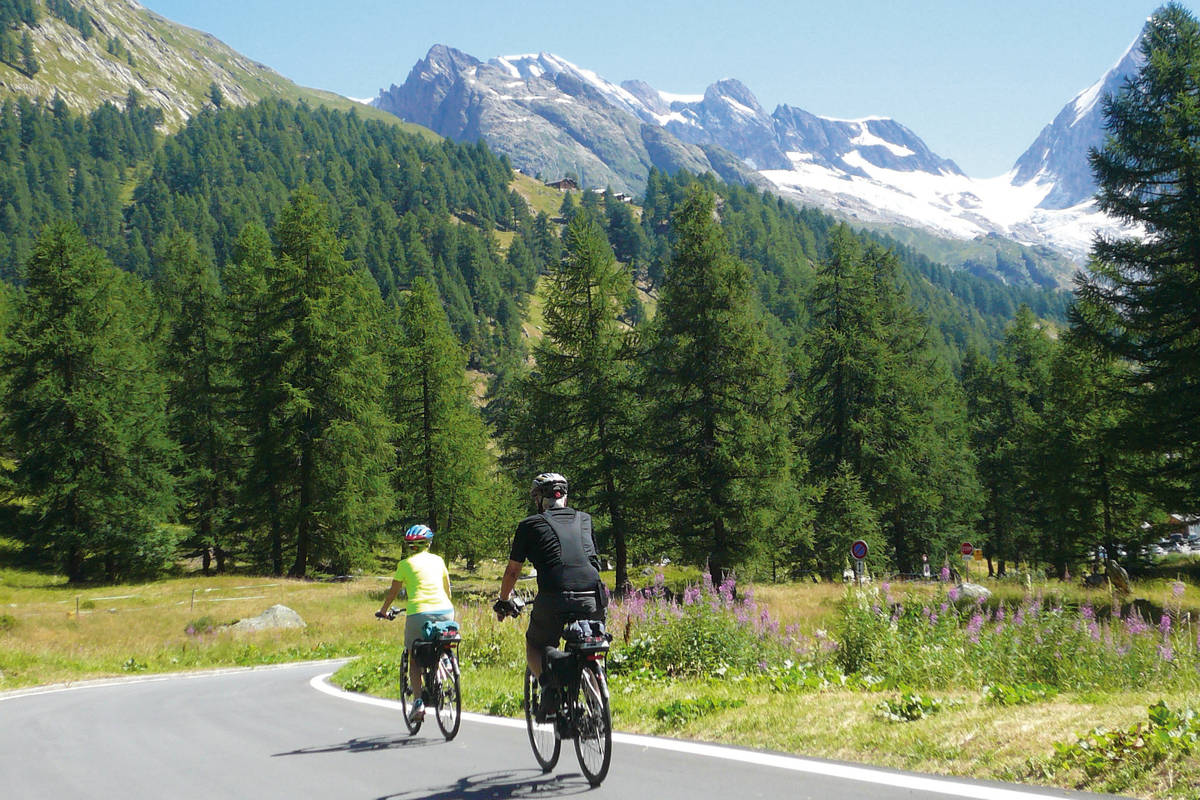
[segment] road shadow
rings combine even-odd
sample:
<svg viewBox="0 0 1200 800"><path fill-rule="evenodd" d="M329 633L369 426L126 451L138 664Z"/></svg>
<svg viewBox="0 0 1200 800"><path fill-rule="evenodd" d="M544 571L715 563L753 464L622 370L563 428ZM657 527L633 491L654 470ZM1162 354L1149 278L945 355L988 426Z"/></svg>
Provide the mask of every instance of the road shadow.
<svg viewBox="0 0 1200 800"><path fill-rule="evenodd" d="M455 783L439 787L421 787L381 796L374 800L401 800L405 798L423 798L427 800L506 800L510 798L547 798L564 797L587 792L591 787L579 773L565 775L547 774L535 769L516 770L485 773L460 778Z"/></svg>
<svg viewBox="0 0 1200 800"><path fill-rule="evenodd" d="M302 748L291 751L272 754L273 757L340 752L371 752L394 749L410 749L445 743L441 738L434 739L403 734L368 737L357 737L335 744Z"/></svg>

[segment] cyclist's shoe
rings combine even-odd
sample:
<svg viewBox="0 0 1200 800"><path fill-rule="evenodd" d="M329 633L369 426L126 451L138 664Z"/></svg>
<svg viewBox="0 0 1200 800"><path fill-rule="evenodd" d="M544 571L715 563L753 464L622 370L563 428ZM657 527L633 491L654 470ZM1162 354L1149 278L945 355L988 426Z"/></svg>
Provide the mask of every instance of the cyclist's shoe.
<svg viewBox="0 0 1200 800"><path fill-rule="evenodd" d="M557 705L557 689L553 687L543 687L537 708L535 710L535 721L539 723L544 723L554 718Z"/></svg>
<svg viewBox="0 0 1200 800"><path fill-rule="evenodd" d="M409 722L414 723L423 720L425 715L425 703L419 698L414 701L414 702L409 714Z"/></svg>

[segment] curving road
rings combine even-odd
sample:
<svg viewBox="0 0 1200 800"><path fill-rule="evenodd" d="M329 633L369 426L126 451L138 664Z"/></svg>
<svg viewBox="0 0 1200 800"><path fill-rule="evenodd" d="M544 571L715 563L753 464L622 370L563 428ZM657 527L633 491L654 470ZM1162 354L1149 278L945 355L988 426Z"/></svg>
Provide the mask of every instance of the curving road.
<svg viewBox="0 0 1200 800"><path fill-rule="evenodd" d="M397 703L342 693L323 680L340 662L320 662L268 668L190 674L32 690L0 695L0 795L7 798L154 798L355 799L418 798L484 800L531 797L552 798L591 792L589 796L678 800L714 797L846 800L943 800L947 798L1014 800L1099 796L933 777L665 739L616 734L612 770L602 787L590 791L567 746L556 771L545 775L535 766L522 723L468 714L455 741L444 743L431 718L416 738L406 735Z"/></svg>

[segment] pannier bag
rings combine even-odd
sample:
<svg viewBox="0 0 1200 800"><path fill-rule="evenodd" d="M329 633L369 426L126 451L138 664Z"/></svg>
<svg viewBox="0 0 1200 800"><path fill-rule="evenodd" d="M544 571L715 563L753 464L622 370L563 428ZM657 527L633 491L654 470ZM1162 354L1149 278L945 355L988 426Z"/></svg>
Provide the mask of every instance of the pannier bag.
<svg viewBox="0 0 1200 800"><path fill-rule="evenodd" d="M568 624L564 629L563 633L568 649L584 652L593 652L609 649L612 636L607 633L603 622L596 620L578 620Z"/></svg>
<svg viewBox="0 0 1200 800"><path fill-rule="evenodd" d="M422 630L422 638L429 641L436 642L456 641L461 639L460 630L457 621L428 621L424 623Z"/></svg>

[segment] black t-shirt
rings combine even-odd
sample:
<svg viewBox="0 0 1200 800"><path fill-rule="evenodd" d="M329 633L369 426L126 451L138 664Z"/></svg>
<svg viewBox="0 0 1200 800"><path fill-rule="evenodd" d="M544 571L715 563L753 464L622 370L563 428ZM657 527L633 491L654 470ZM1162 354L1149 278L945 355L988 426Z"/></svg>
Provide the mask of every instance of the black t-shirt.
<svg viewBox="0 0 1200 800"><path fill-rule="evenodd" d="M510 553L510 559L519 562L529 561L536 569L539 593L552 593L564 591L588 591L597 589L600 585L599 562L593 537L591 517L587 513L565 507L526 517L518 525Z"/></svg>

